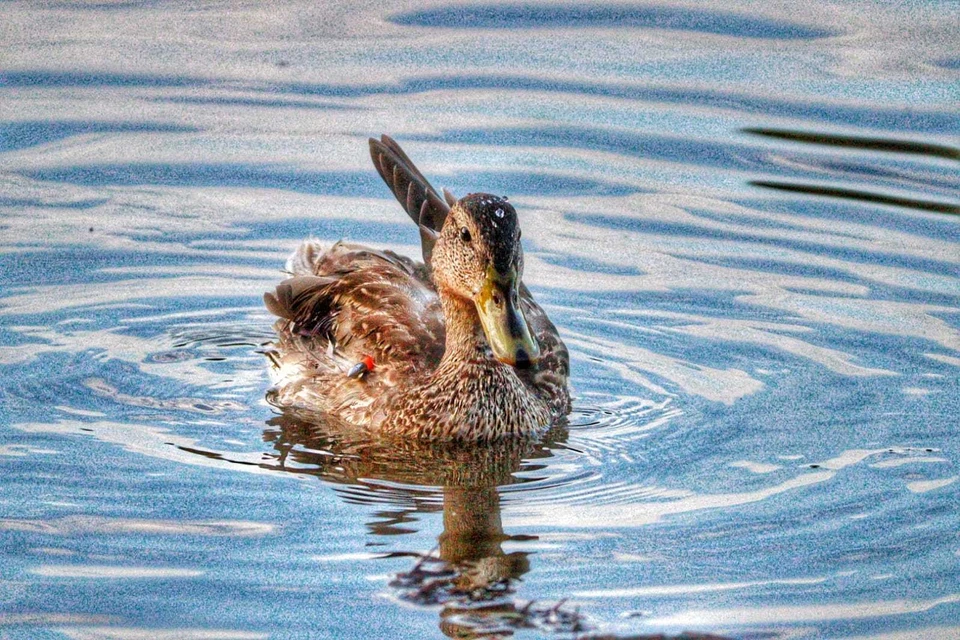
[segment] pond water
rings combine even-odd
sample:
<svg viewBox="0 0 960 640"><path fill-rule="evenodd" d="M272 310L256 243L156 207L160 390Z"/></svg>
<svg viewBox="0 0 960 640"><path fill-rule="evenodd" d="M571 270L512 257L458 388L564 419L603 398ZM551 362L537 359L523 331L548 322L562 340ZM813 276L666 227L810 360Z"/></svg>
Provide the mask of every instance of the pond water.
<svg viewBox="0 0 960 640"><path fill-rule="evenodd" d="M954 2L480 4L368 2L0 4L0 632L3 638L323 638L558 637L695 633L737 638L954 638L960 635L960 121L960 20ZM274 334L260 295L280 279L284 260L302 238L349 239L418 256L418 234L369 163L366 139L383 133L395 136L437 187L508 195L521 214L529 284L571 348L575 411L541 442L488 447L388 446L346 438L277 414L263 399L270 382L262 350Z"/></svg>

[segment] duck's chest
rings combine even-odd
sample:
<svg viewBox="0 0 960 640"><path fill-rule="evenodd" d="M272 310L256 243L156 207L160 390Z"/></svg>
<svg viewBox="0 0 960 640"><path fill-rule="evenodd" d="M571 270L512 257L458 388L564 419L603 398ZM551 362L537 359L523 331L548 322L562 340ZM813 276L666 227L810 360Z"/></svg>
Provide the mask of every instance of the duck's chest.
<svg viewBox="0 0 960 640"><path fill-rule="evenodd" d="M441 371L426 385L412 388L398 399L398 406L393 419L387 418L384 422L384 428L426 438L493 439L506 436L527 436L534 435L548 426L550 416L546 404L530 392L509 367L483 365L464 365L449 373Z"/></svg>

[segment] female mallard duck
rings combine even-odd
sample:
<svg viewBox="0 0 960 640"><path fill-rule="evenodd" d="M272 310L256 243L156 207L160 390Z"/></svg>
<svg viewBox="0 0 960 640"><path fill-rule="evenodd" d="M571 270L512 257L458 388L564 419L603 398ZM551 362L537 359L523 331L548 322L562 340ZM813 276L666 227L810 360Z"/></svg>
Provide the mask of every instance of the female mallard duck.
<svg viewBox="0 0 960 640"><path fill-rule="evenodd" d="M386 434L437 439L481 439L535 435L570 410L568 353L554 326L521 281L524 260L516 211L505 198L476 192L457 201L446 189L442 199L394 141L385 135L379 141L370 139L371 155L377 170L420 229L424 264L393 253L340 242L325 250L315 241L305 241L288 260L287 271L293 275L264 296L267 309L280 318L275 325L279 338L271 355L276 381L267 399L280 408Z"/></svg>

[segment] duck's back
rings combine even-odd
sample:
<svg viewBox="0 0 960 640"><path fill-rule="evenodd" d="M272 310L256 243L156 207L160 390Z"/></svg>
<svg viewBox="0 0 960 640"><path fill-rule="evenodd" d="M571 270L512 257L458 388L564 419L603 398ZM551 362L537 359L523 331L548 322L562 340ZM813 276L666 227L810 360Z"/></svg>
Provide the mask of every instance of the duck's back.
<svg viewBox="0 0 960 640"><path fill-rule="evenodd" d="M280 318L275 325L279 338L272 356L276 383L269 400L281 408L333 416L358 426L369 423L371 415L399 389L431 374L443 356L445 337L443 318L439 301L423 265L393 253L340 242L326 249L314 241L305 241L287 263L287 269L293 276L279 284L275 292L264 295L268 309ZM372 363L372 370L354 378L347 375L360 362Z"/></svg>

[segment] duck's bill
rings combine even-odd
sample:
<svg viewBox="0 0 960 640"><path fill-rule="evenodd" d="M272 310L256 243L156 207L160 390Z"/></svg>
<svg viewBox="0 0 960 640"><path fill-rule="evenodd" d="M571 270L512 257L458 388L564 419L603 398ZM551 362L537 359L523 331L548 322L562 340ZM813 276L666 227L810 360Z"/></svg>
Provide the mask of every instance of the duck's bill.
<svg viewBox="0 0 960 640"><path fill-rule="evenodd" d="M518 281L514 272L505 277L490 268L485 282L477 299L476 304L483 329L495 357L501 362L520 368L527 368L536 363L540 355L539 346L531 334L527 322L519 308Z"/></svg>

